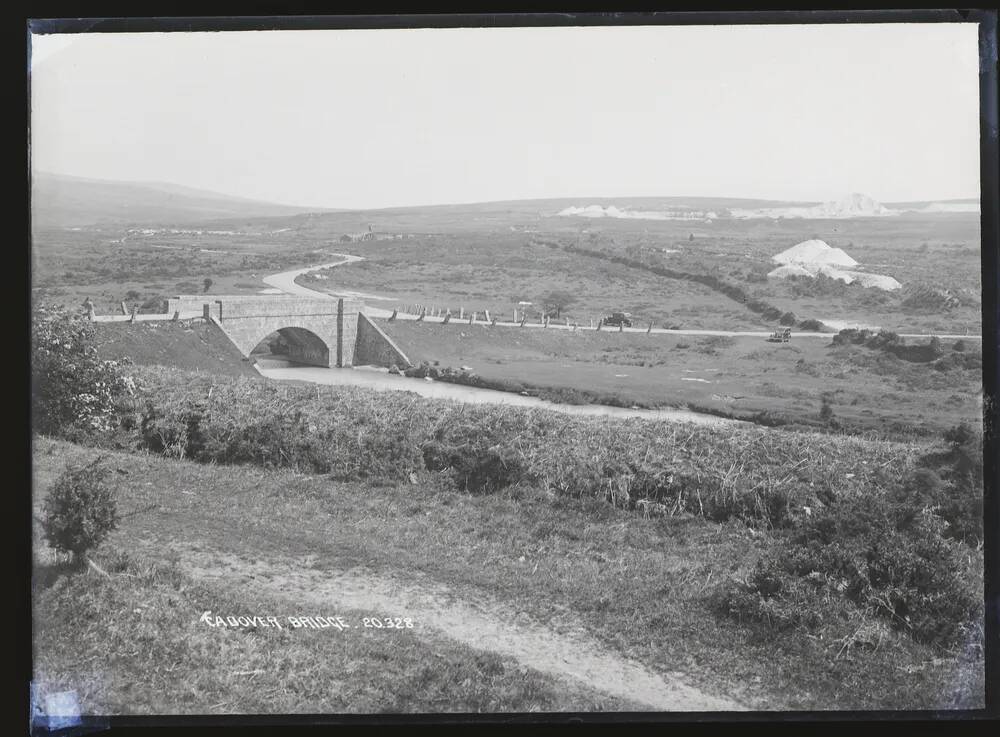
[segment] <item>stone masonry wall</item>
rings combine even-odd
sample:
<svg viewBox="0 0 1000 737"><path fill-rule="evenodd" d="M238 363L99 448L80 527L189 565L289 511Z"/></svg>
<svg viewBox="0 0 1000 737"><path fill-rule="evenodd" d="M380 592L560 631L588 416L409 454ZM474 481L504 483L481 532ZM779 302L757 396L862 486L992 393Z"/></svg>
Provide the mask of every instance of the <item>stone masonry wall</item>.
<svg viewBox="0 0 1000 737"><path fill-rule="evenodd" d="M369 318L365 314L360 314L356 322L357 326L357 334L354 358L354 365L373 365L387 367L393 365L404 368L412 365L408 358L388 336Z"/></svg>

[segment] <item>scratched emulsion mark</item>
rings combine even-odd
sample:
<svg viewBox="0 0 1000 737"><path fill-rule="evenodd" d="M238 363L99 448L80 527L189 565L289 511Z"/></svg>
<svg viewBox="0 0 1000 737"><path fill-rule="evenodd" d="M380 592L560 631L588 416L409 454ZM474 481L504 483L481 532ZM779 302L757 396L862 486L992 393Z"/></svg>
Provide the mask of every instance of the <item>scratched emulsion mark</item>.
<svg viewBox="0 0 1000 737"><path fill-rule="evenodd" d="M50 732L80 726L82 721L78 698L75 690L50 693L41 693L38 684L31 683L31 711L30 720L33 734L40 728Z"/></svg>

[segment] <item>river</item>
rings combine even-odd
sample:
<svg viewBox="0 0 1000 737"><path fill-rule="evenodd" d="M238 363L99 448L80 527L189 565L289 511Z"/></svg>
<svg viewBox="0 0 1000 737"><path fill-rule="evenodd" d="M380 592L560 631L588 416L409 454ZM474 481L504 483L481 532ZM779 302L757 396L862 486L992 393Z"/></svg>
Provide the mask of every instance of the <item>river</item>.
<svg viewBox="0 0 1000 737"><path fill-rule="evenodd" d="M346 369L297 366L279 359L259 358L256 367L260 374L271 379L287 381L301 381L325 385L361 387L378 391L409 391L428 398L449 400L474 404L494 404L545 409L569 415L586 416L603 416L619 418L637 418L686 422L704 425L719 425L734 424L738 421L680 409L637 409L591 404L578 405L558 403L520 394L444 382L412 378L390 374L386 370L367 367Z"/></svg>

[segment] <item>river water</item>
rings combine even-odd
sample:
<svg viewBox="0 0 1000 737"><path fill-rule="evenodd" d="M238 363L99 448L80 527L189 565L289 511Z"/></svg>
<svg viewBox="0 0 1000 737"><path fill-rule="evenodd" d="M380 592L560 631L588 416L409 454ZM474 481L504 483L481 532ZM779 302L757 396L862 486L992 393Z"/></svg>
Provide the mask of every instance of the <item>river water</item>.
<svg viewBox="0 0 1000 737"><path fill-rule="evenodd" d="M378 391L409 391L428 398L449 400L474 404L493 404L545 409L569 415L662 420L693 423L703 425L724 425L737 423L738 421L680 409L636 409L590 404L579 405L558 403L515 393L389 374L384 370L367 367L339 369L293 365L286 361L260 358L256 367L259 373L268 378L286 381L301 381L325 385L361 387Z"/></svg>

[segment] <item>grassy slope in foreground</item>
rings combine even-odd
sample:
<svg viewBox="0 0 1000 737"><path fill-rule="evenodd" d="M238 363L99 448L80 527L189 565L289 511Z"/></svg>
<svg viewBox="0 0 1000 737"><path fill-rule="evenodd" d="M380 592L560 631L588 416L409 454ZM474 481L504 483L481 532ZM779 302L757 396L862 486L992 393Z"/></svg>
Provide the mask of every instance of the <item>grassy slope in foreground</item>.
<svg viewBox="0 0 1000 737"><path fill-rule="evenodd" d="M198 620L203 611L233 616L334 616L290 599L283 600L232 586L209 585L192 579L168 561L149 559L112 548L97 559L111 577L49 563L35 569L36 655L34 679L44 693L76 691L84 714L196 714L565 711L636 709L636 705L522 667L512 659L471 649L435 634L415 634L412 629L380 630L294 629L283 617L284 627L212 628ZM336 610L353 627L372 613Z"/></svg>
<svg viewBox="0 0 1000 737"><path fill-rule="evenodd" d="M421 475L418 483L386 486L335 483L328 478L248 467L215 467L145 455L107 453L110 465L128 472L111 474L123 510L148 510L126 518L109 545L165 563L171 543L255 561L310 556L317 571L367 570L377 574L429 577L468 600L494 597L559 631L581 628L612 647L660 672L678 673L707 693L725 694L757 709L949 708L979 705L983 696L982 663L965 664L897 635L873 652L851 650L838 657L840 631L854 624L831 622L823 638L796 631L762 642L736 623L716 616L706 600L714 586L732 576L743 576L770 541L734 522L719 525L688 517L648 519L614 509L602 501L553 499L525 492L519 500L507 495L472 496L447 489L434 475ZM129 704L137 688L130 677L146 667L138 654L156 646L157 629L138 624L146 617L189 621L224 602L260 606L266 602L243 590L227 601L221 593L190 588L182 595L168 587L155 592L160 612L141 612L146 591L110 590L102 582L97 601L85 601L88 611L104 615L85 624L55 610L58 590L36 594L45 637L37 638L39 663L59 677L67 677L88 656L93 700ZM245 650L252 652L264 684L298 682L279 704L320 712L327 703L307 683L344 679L339 656L331 652L332 661L301 651L282 655L283 646L253 637L192 638L182 629L172 631L178 647L158 673L156 705L182 706L190 688L188 675L213 662L225 678L211 685L213 704L244 705L248 685L230 675ZM97 450L42 438L35 445L35 510L65 463L92 458ZM409 668L419 668L426 652L385 650L381 670L404 680ZM132 613L128 638L109 626L101 608L110 604ZM521 707L561 703L513 690L508 703ZM104 682L97 664L110 650L113 671ZM375 690L356 692L362 704L384 704ZM83 595L92 588L66 582L65 596ZM132 639L138 631L146 644L140 649ZM467 687L460 685L438 693L455 694ZM291 591L284 603L295 604L297 596ZM382 657L363 649L351 654ZM484 696L477 704L497 705ZM509 688L501 673L498 688Z"/></svg>

